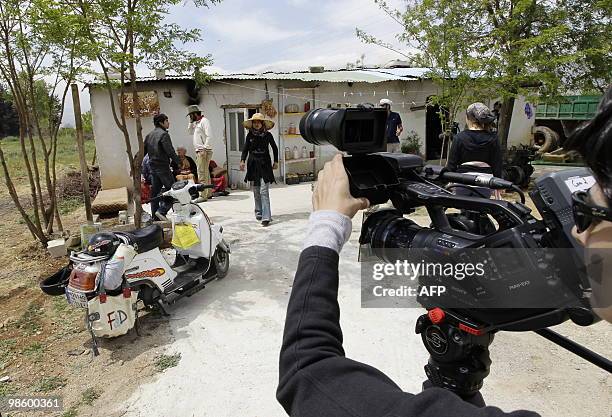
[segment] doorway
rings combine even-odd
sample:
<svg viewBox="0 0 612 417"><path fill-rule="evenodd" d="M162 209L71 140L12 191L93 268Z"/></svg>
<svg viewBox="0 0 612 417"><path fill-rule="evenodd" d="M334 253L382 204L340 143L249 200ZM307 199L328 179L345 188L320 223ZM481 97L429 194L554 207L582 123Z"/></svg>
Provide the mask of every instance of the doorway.
<svg viewBox="0 0 612 417"><path fill-rule="evenodd" d="M225 124L227 163L229 179L229 184L235 184L239 187L243 186L244 172L239 170L240 161L245 142L246 134L246 130L243 126L243 122L248 119L254 114L258 112L258 108L237 108L225 109Z"/></svg>
<svg viewBox="0 0 612 417"><path fill-rule="evenodd" d="M442 150L443 142L441 135L443 131L442 126L442 122L440 117L441 107L437 105L428 105L426 108L426 160L434 160L442 158L446 158L447 149ZM448 114L446 109L442 108L442 111ZM426 102L430 102L431 97L428 97Z"/></svg>

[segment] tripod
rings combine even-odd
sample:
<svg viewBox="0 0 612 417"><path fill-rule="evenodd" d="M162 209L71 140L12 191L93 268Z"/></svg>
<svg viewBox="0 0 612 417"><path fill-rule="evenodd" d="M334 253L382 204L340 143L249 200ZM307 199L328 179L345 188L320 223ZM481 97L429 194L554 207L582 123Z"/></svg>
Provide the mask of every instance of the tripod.
<svg viewBox="0 0 612 417"><path fill-rule="evenodd" d="M463 398L468 399L475 396L483 385L484 378L488 375L491 363L488 348L494 337L494 332L485 332L477 326L466 320L451 314L439 308L434 308L417 320L416 333L421 334L422 340L431 357L424 369L431 385L451 390Z"/></svg>
<svg viewBox="0 0 612 417"><path fill-rule="evenodd" d="M483 387L483 381L489 373L491 362L489 354L489 346L493 341L495 332L499 329L486 328L475 323L471 320L440 308L433 308L426 314L419 317L416 324L416 333L421 335L422 340L430 355L429 363L424 367L428 380L423 387L435 386L447 389L476 405L484 406L484 402L478 391ZM547 328L540 328L533 331L539 335L579 356L606 371L612 373L612 361L586 348Z"/></svg>

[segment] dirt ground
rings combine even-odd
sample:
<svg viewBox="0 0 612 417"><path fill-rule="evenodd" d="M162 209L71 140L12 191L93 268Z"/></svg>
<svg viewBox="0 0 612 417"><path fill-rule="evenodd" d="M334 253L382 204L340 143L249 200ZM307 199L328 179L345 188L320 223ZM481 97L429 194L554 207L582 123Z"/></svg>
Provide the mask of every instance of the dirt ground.
<svg viewBox="0 0 612 417"><path fill-rule="evenodd" d="M61 395L64 400L64 412L52 415L59 417L94 416L151 416L184 415L170 403L179 394L184 411L197 416L283 416L274 398L277 350L294 267L307 219L309 185L296 188L281 187L271 190L277 224L270 227L269 235L262 235L260 227L252 222L250 195L244 192L206 204L213 219L227 225L228 237L235 245L230 275L224 281L186 301L170 319L152 316L143 317L140 337L134 332L110 341L101 341L101 356L92 358L89 336L84 327L82 311L70 308L62 297L46 297L38 287L38 281L65 265L66 260L53 260L30 238L24 225L20 224L6 195L0 194L0 264L0 377L10 376L10 383L0 383L0 394ZM506 410L523 407L539 411L546 417L575 416L567 404L575 404L590 417L609 417L612 400L612 382L609 375L531 333L507 333L498 335L491 350L495 365L483 391L487 399ZM418 338L412 333L415 317L402 311L383 310L375 314L358 306L359 285L353 282L341 284L343 317L351 317L351 321L343 323L347 349L355 359L366 361L380 368L407 390L417 390L423 378L422 369L426 356ZM612 355L610 325L600 323L587 329L567 324L556 329L605 355ZM275 262L266 270L252 270L253 244L274 241ZM358 274L352 253L358 233L354 232L343 260L344 267ZM66 229L75 229L85 218L81 208L66 217ZM261 346L255 349L244 342L244 333L256 338ZM235 382L240 379L241 400L236 398ZM10 413L11 416L46 415L31 413ZM172 352L181 352L183 359L169 356ZM260 376L252 381L254 369Z"/></svg>

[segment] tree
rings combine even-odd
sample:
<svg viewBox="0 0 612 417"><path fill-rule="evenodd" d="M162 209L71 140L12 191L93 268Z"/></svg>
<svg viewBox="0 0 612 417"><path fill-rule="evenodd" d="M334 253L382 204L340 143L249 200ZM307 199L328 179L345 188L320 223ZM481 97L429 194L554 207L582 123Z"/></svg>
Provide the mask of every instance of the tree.
<svg viewBox="0 0 612 417"><path fill-rule="evenodd" d="M18 0L10 2L0 2L0 75L6 86L19 118L19 137L23 162L27 172L31 195L32 213L27 213L14 184L4 155L0 146L0 160L6 184L12 199L33 237L45 244L53 230L54 218L61 231L62 226L56 198L56 170L55 163L58 133L68 86L83 65L77 59L78 50L71 27L56 27L55 22L42 19L38 8L47 0ZM37 151L35 140L39 143L41 152ZM42 81L43 76L50 79L49 83ZM43 176L39 167L42 162Z"/></svg>
<svg viewBox="0 0 612 417"><path fill-rule="evenodd" d="M575 59L565 63L558 68L559 75L566 90L581 94L603 94L612 82L612 6L609 0L560 0L560 6L564 11L567 19L568 35L560 40L560 48L571 51Z"/></svg>
<svg viewBox="0 0 612 417"><path fill-rule="evenodd" d="M4 89L0 86L0 138L8 136L17 136L19 133L19 117L15 108L12 102L9 98Z"/></svg>
<svg viewBox="0 0 612 417"><path fill-rule="evenodd" d="M151 69L173 70L180 73L193 72L197 82L201 83L206 79L198 69L211 64L211 59L209 55L201 57L193 53L185 51L177 46L200 40L200 31L195 29L184 29L177 24L167 23L165 19L170 7L182 4L183 0L78 0L47 0L49 13L67 16L78 29L79 35L87 44L88 55L95 61L101 72L102 87L108 92L112 115L117 126L123 134L132 180L132 189L136 227L140 226L142 211L140 195L140 171L144 150L140 106L137 89L137 68L147 66ZM124 98L129 95L133 104L131 115L134 119L136 135L136 150L132 144L128 119L123 107ZM194 6L206 6L218 0L194 0ZM113 74L118 74L118 80L114 79ZM117 100L114 94L119 91Z"/></svg>
<svg viewBox="0 0 612 417"><path fill-rule="evenodd" d="M447 101L462 102L466 91L474 89L477 94L502 98L499 127L499 133L502 149L506 149L510 124L515 98L519 96L535 97L538 93L542 96L555 96L563 88L558 70L562 66L572 62L576 57L576 51L568 50L560 39L568 39L569 33L567 12L556 1L514 0L416 0L408 5L404 11L395 10L389 7L384 0L375 0L383 10L403 28L403 33L398 36L411 50L407 55L416 57L418 63L430 69L437 84L445 91L443 84L449 84ZM363 40L389 47L376 39L362 36Z"/></svg>

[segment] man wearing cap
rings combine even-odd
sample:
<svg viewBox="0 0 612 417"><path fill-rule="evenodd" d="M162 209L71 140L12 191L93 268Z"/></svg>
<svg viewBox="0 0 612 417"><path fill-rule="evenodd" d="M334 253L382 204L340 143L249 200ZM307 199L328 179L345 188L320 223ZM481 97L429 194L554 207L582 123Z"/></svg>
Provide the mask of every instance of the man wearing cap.
<svg viewBox="0 0 612 417"><path fill-rule="evenodd" d="M387 110L387 118L385 134L385 138L387 142L387 151L389 152L400 153L400 144L399 135L402 133L403 129L402 123L400 115L396 112L392 112L391 109L392 101L388 99L380 99L380 105Z"/></svg>
<svg viewBox="0 0 612 417"><path fill-rule="evenodd" d="M211 183L209 168L209 164L213 153L211 139L212 132L209 120L203 116L199 106L191 104L188 108L188 115L190 118L190 122L188 126L188 132L193 135L193 142L196 154L196 161L198 178L200 183L207 184ZM206 201L211 197L211 189L206 189L201 191L200 198L194 201L198 203Z"/></svg>

